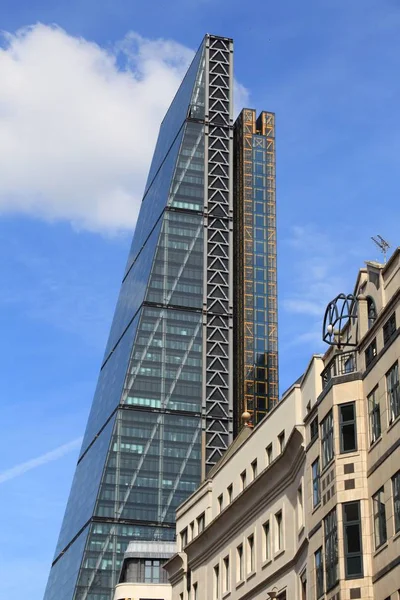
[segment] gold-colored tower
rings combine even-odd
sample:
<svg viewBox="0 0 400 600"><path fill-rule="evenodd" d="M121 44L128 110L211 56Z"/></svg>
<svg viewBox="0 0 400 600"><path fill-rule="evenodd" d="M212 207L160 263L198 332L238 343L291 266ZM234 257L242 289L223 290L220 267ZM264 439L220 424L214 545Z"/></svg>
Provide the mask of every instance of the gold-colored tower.
<svg viewBox="0 0 400 600"><path fill-rule="evenodd" d="M275 113L263 111L257 119L254 109L243 109L234 126L234 301L234 362L235 366L234 381L235 434L240 430L242 412L249 411L253 425L257 424L278 401L277 290L275 141Z"/></svg>

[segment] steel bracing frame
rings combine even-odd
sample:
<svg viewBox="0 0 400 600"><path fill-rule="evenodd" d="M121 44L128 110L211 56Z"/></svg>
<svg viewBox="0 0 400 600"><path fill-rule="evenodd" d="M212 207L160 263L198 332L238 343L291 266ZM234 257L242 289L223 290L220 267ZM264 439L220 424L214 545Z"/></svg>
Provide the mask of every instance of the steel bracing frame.
<svg viewBox="0 0 400 600"><path fill-rule="evenodd" d="M205 103L205 174L206 180L204 202L204 283L203 309L204 314L203 329L203 448L204 456L203 465L205 473L218 461L232 440L232 365L232 336L233 318L232 265L233 261L232 250L233 209L232 170L233 135L232 104L233 70L232 59L234 43L230 39L206 36Z"/></svg>

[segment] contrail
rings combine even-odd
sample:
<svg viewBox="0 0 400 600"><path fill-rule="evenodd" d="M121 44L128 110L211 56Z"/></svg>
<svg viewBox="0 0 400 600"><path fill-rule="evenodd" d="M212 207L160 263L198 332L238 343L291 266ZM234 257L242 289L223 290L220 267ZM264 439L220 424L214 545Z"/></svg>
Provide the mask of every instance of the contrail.
<svg viewBox="0 0 400 600"><path fill-rule="evenodd" d="M80 446L83 438L79 437L53 450L35 458L20 464L10 469L3 471L0 475L0 484L24 474L26 472L45 464L58 459Z"/></svg>

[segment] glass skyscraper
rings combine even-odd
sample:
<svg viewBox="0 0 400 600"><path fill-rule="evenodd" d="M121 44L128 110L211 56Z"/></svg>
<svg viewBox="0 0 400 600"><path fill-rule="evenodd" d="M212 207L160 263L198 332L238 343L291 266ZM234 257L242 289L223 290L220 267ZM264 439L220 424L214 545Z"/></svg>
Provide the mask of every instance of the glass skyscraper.
<svg viewBox="0 0 400 600"><path fill-rule="evenodd" d="M275 114L263 111L257 119L255 110L247 109L242 110L234 125L234 288L235 299L234 322L234 357L235 371L234 386L235 434L240 430L242 412L249 411L253 425L257 424L278 401L277 297L275 162Z"/></svg>
<svg viewBox="0 0 400 600"><path fill-rule="evenodd" d="M175 509L199 484L202 476L216 463L233 439L233 197L232 43L230 39L206 35L162 123L152 163L88 422L45 594L45 600L109 600L118 578L124 552L130 540L173 540L175 535Z"/></svg>

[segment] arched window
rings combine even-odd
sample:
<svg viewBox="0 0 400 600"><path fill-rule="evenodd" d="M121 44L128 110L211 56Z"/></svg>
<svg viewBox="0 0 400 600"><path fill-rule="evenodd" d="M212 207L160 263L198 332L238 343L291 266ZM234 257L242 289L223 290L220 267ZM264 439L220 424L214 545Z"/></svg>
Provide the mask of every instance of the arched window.
<svg viewBox="0 0 400 600"><path fill-rule="evenodd" d="M368 296L367 299L368 320L368 328L371 328L375 321L377 316L375 303L372 297Z"/></svg>

